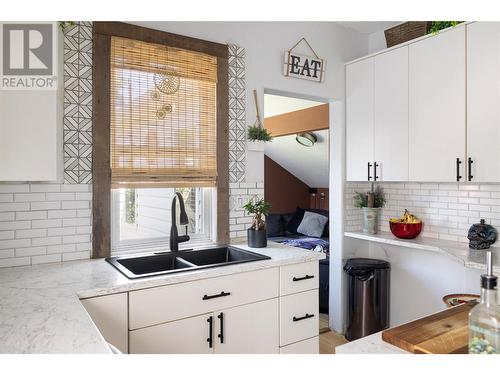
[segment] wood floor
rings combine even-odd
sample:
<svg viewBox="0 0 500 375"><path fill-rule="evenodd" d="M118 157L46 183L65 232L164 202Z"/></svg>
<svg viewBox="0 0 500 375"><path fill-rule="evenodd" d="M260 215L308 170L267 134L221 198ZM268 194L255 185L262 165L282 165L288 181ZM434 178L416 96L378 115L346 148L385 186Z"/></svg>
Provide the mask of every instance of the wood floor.
<svg viewBox="0 0 500 375"><path fill-rule="evenodd" d="M320 334L319 337L320 349L319 347L320 354L335 354L335 347L344 344L348 342L343 335L337 333L332 331L328 327L328 314L320 314L319 321L319 330Z"/></svg>

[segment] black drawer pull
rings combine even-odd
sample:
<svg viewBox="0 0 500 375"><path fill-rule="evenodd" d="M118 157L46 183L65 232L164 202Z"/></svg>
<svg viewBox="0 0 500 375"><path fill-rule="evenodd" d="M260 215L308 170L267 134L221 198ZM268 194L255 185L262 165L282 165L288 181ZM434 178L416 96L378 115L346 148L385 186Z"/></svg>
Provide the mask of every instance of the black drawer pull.
<svg viewBox="0 0 500 375"><path fill-rule="evenodd" d="M378 178L379 180L379 176L377 174L377 167L379 167L379 164L376 162L375 161L373 165L374 167L374 179L376 182Z"/></svg>
<svg viewBox="0 0 500 375"><path fill-rule="evenodd" d="M232 293L222 291L221 293L214 295L207 295L205 294L202 299L203 300L208 300L210 299L222 297L228 296Z"/></svg>
<svg viewBox="0 0 500 375"><path fill-rule="evenodd" d="M293 280L294 282L299 281L310 279L314 278L314 275L307 275L307 274L303 277L293 277Z"/></svg>
<svg viewBox="0 0 500 375"><path fill-rule="evenodd" d="M471 157L468 157L468 181L472 181L473 177L472 172L472 167L473 161Z"/></svg>
<svg viewBox="0 0 500 375"><path fill-rule="evenodd" d="M209 336L207 339L208 345L209 343L209 348L212 348L213 342L213 318L211 315L207 320L207 321L209 324Z"/></svg>
<svg viewBox="0 0 500 375"><path fill-rule="evenodd" d="M306 312L306 315L301 317L298 317L298 318L294 316L293 319L294 322L300 321L306 319L312 318L316 315L312 314L307 314Z"/></svg>
<svg viewBox="0 0 500 375"><path fill-rule="evenodd" d="M460 164L462 163L460 159L461 158L456 158L456 180L457 182L461 180L462 176L460 174Z"/></svg>
<svg viewBox="0 0 500 375"><path fill-rule="evenodd" d="M220 320L220 332L218 335L219 339L220 337L220 342L221 344L224 343L224 316L222 312L217 316Z"/></svg>
<svg viewBox="0 0 500 375"><path fill-rule="evenodd" d="M372 165L369 161L367 164L367 172L368 170L367 180L370 181L372 177L371 177L370 173L370 169L372 166Z"/></svg>

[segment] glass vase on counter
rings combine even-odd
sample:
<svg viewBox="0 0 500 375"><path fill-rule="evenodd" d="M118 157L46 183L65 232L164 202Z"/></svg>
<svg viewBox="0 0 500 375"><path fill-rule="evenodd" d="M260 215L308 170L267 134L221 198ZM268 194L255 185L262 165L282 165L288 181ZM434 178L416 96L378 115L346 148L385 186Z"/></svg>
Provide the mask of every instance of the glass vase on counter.
<svg viewBox="0 0 500 375"><path fill-rule="evenodd" d="M469 354L500 354L500 307L498 306L496 285L497 287L497 277L492 274L492 266L491 251L486 252L487 274L481 276L481 300L479 304L472 308L469 314Z"/></svg>

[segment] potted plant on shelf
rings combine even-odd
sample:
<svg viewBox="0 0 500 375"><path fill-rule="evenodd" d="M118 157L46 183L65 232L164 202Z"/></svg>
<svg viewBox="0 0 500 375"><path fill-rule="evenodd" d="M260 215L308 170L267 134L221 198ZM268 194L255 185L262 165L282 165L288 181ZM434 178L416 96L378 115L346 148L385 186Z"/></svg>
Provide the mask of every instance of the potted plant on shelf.
<svg viewBox="0 0 500 375"><path fill-rule="evenodd" d="M268 130L264 128L260 117L257 99L257 94L256 90L253 90L254 99L256 110L256 120L254 124L249 126L247 130L248 146L248 151L257 151L264 152L265 142L271 141L272 137Z"/></svg>
<svg viewBox="0 0 500 375"><path fill-rule="evenodd" d="M251 227L247 230L248 242L249 247L258 248L267 247L267 237L266 224L264 220L264 217L269 214L270 209L271 205L262 198L260 199L256 199L254 198L246 203L243 207L247 213L254 215Z"/></svg>
<svg viewBox="0 0 500 375"><path fill-rule="evenodd" d="M385 195L382 188L378 185L374 190L374 186L372 182L371 189L369 192L365 193L356 192L354 196L354 203L355 207L361 208L363 212L363 233L373 234L377 233L378 223L378 219L380 210L385 204Z"/></svg>

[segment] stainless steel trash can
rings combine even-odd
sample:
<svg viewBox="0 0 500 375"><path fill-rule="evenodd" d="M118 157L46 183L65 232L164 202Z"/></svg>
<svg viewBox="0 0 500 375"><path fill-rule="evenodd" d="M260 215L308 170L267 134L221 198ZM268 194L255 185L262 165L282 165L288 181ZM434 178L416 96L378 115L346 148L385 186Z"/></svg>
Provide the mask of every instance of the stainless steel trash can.
<svg viewBox="0 0 500 375"><path fill-rule="evenodd" d="M382 260L363 258L352 258L347 260L344 269L348 276L348 307L346 337L350 341L355 340L360 338L385 329L389 327L390 280L390 263Z"/></svg>

